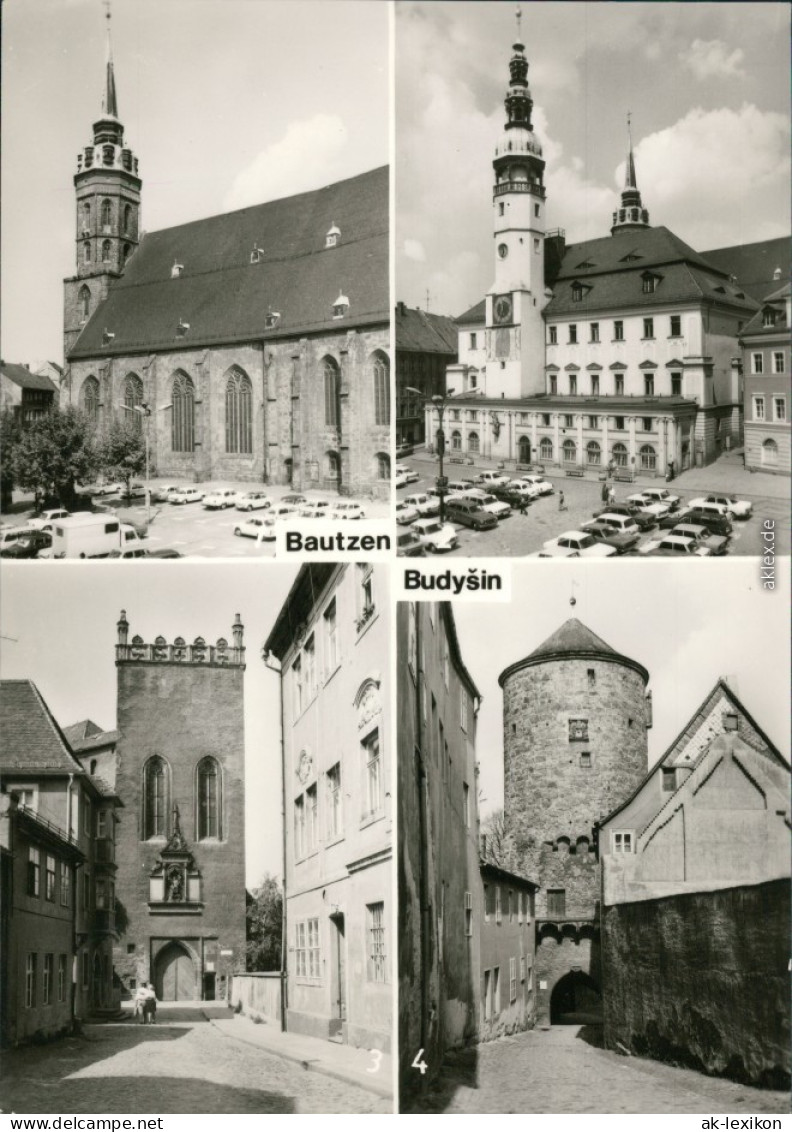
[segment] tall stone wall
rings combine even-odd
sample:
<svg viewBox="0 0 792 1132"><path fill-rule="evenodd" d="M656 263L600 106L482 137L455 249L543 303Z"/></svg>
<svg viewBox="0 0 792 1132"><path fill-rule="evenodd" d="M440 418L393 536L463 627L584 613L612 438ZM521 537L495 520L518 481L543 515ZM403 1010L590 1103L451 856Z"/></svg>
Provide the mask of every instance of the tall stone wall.
<svg viewBox="0 0 792 1132"><path fill-rule="evenodd" d="M788 955L790 912L790 892L788 879L764 884L606 907L602 922L602 934L606 1044L614 1049L618 1042L636 1054L689 1066L706 1073L766 1087L789 1087L790 1017Z"/></svg>

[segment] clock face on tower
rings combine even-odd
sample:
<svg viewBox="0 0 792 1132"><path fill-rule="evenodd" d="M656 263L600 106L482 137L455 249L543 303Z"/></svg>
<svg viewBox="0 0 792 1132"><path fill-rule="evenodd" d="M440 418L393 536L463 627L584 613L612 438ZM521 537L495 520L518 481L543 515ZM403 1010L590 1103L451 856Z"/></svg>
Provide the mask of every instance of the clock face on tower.
<svg viewBox="0 0 792 1132"><path fill-rule="evenodd" d="M506 324L512 321L513 310L512 295L499 295L494 298L493 305L493 309L494 321L496 325L501 325Z"/></svg>

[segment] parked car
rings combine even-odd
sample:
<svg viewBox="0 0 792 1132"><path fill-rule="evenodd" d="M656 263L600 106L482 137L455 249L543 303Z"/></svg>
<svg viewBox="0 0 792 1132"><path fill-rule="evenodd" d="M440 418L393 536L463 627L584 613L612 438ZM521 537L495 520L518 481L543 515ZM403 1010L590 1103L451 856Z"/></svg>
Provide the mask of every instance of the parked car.
<svg viewBox="0 0 792 1132"><path fill-rule="evenodd" d="M41 530L30 529L22 532L16 540L3 545L0 551L0 557L12 559L33 559L37 557L40 551L48 550L52 544L52 537L50 532Z"/></svg>
<svg viewBox="0 0 792 1132"><path fill-rule="evenodd" d="M476 487L474 479L462 478L448 481L447 489L449 494L460 493L464 493Z"/></svg>
<svg viewBox="0 0 792 1132"><path fill-rule="evenodd" d="M145 500L146 496L146 486L140 482L131 482L128 490L125 486L120 494L120 502L128 504Z"/></svg>
<svg viewBox="0 0 792 1132"><path fill-rule="evenodd" d="M413 444L409 442L404 441L397 444L396 449L396 454L397 458L403 456L412 455L414 450Z"/></svg>
<svg viewBox="0 0 792 1132"><path fill-rule="evenodd" d="M482 508L477 500L469 497L461 496L456 496L447 501L445 509L446 517L452 521L479 531L492 529L498 526L497 516Z"/></svg>
<svg viewBox="0 0 792 1132"><path fill-rule="evenodd" d="M700 557L709 556L711 552L707 547L699 545L696 539L681 535L670 533L659 539L653 539L640 548L640 553L648 556L671 557L681 558L686 557Z"/></svg>
<svg viewBox="0 0 792 1132"><path fill-rule="evenodd" d="M458 545L456 530L453 525L449 523L441 524L437 518L423 518L416 521L411 528L418 537L423 547L434 554L453 549Z"/></svg>
<svg viewBox="0 0 792 1132"><path fill-rule="evenodd" d="M425 552L423 544L419 536L413 529L398 533L397 546L397 553L402 556L424 556Z"/></svg>
<svg viewBox="0 0 792 1132"><path fill-rule="evenodd" d="M271 505L271 501L264 492L250 491L252 492L239 493L236 499L235 506L237 510L249 512L255 509L268 509Z"/></svg>
<svg viewBox="0 0 792 1132"><path fill-rule="evenodd" d="M307 502L307 497L302 494L296 493L290 493L281 498L281 504L294 507L298 507Z"/></svg>
<svg viewBox="0 0 792 1132"><path fill-rule="evenodd" d="M658 521L657 526L661 529L672 529L680 522L686 521L691 511L691 507L686 505L675 512L670 512Z"/></svg>
<svg viewBox="0 0 792 1132"><path fill-rule="evenodd" d="M531 502L539 497L541 493L536 485L523 480L512 480L505 486L493 488L492 493L507 502L512 503Z"/></svg>
<svg viewBox="0 0 792 1132"><path fill-rule="evenodd" d="M503 485L508 483L510 479L509 475L505 473L492 470L484 470L476 476L476 484L486 488L490 488L496 485Z"/></svg>
<svg viewBox="0 0 792 1132"><path fill-rule="evenodd" d="M408 477L406 472L396 469L394 477L394 484L397 489L408 486L407 485L411 482Z"/></svg>
<svg viewBox="0 0 792 1132"><path fill-rule="evenodd" d="M230 489L215 489L206 495L203 500L203 507L206 509L222 509L234 507L236 503L238 493L234 490Z"/></svg>
<svg viewBox="0 0 792 1132"><path fill-rule="evenodd" d="M234 535L239 537L266 538L274 538L274 530L270 535L266 534L266 520L262 518L247 518L249 519L239 521L234 528Z"/></svg>
<svg viewBox="0 0 792 1132"><path fill-rule="evenodd" d="M100 483L95 485L91 485L87 490L94 496L113 495L118 494L123 490L124 486L121 482L113 481L114 482Z"/></svg>
<svg viewBox="0 0 792 1132"><path fill-rule="evenodd" d="M168 499L169 503L173 505L183 505L200 502L204 497L204 492L200 489L196 487L186 486L178 489L170 493Z"/></svg>
<svg viewBox="0 0 792 1132"><path fill-rule="evenodd" d="M419 473L408 465L401 463L397 463L395 469L397 473L402 473L407 479L407 483L418 482L420 478Z"/></svg>
<svg viewBox="0 0 792 1132"><path fill-rule="evenodd" d="M592 534L596 540L607 546L611 546L620 554L626 553L634 548L639 543L639 535L637 527L633 524L633 533L629 533L612 524L604 517L589 521L581 525L581 531Z"/></svg>
<svg viewBox="0 0 792 1132"><path fill-rule="evenodd" d="M685 521L692 524L705 526L713 533L721 535L732 535L733 525L728 515L712 509L719 505L709 504L704 507L698 508L692 508L686 516Z"/></svg>
<svg viewBox="0 0 792 1132"><path fill-rule="evenodd" d="M153 489L152 492L152 501L157 502L168 502L172 493L182 490L182 488L178 485L165 485L165 486Z"/></svg>
<svg viewBox="0 0 792 1132"><path fill-rule="evenodd" d="M51 530L52 523L56 520L62 519L67 517L72 513L68 510L64 509L52 509L44 511L39 515L32 518L27 521L27 527L31 530Z"/></svg>
<svg viewBox="0 0 792 1132"><path fill-rule="evenodd" d="M406 497L404 501L418 511L421 518L433 516L439 514L440 505L439 498L432 496L425 492L420 493L416 493Z"/></svg>
<svg viewBox="0 0 792 1132"><path fill-rule="evenodd" d="M710 531L706 526L684 522L679 524L670 533L674 535L680 535L695 539L700 546L707 547L713 556L721 556L727 553L730 541L729 536L716 534Z"/></svg>
<svg viewBox="0 0 792 1132"><path fill-rule="evenodd" d="M473 489L466 493L466 498L475 500L481 508L494 514L498 520L511 516L511 506L487 491L479 489Z"/></svg>
<svg viewBox="0 0 792 1132"><path fill-rule="evenodd" d="M555 539L546 541L538 555L540 557L606 557L615 556L617 552L614 547L605 545L597 541L592 534L581 530L564 532Z"/></svg>
<svg viewBox="0 0 792 1132"><path fill-rule="evenodd" d="M669 504L648 498L642 493L635 493L627 496L627 502L642 509L645 513L654 514L656 521L670 512L671 508Z"/></svg>
<svg viewBox="0 0 792 1132"><path fill-rule="evenodd" d="M704 505L716 504L725 508L726 512L736 518L746 520L752 516L752 502L737 499L734 495L711 494L704 497L696 498L689 501L689 506L695 509Z"/></svg>
<svg viewBox="0 0 792 1132"><path fill-rule="evenodd" d="M593 513L594 518L599 518L604 514L622 515L631 518L636 524L641 532L657 526L657 516L652 512L646 511L643 507L624 502L619 503L615 502L611 504L605 505Z"/></svg>
<svg viewBox="0 0 792 1132"><path fill-rule="evenodd" d="M395 515L397 524L402 525L407 525L413 522L420 517L420 513L417 508L407 503L405 499L397 502L395 509Z"/></svg>
<svg viewBox="0 0 792 1132"><path fill-rule="evenodd" d="M314 500L312 501L307 501L299 507L299 515L306 518L329 518L330 502L326 500Z"/></svg>
<svg viewBox="0 0 792 1132"><path fill-rule="evenodd" d="M27 527L9 527L0 528L0 555L7 548L30 533L31 528Z"/></svg>
<svg viewBox="0 0 792 1132"><path fill-rule="evenodd" d="M107 557L113 559L130 559L134 558L161 559L174 559L184 557L179 552L174 549L168 548L152 549L134 546L123 549L116 549L110 552Z"/></svg>
<svg viewBox="0 0 792 1132"><path fill-rule="evenodd" d="M527 483L533 486L537 489L539 495L549 495L554 493L554 489L552 483L537 473L526 473L519 476L517 482L522 482Z"/></svg>
<svg viewBox="0 0 792 1132"><path fill-rule="evenodd" d="M294 505L281 503L273 505L268 511L267 515L263 521L263 531L261 537L266 540L273 540L276 536L275 528L276 523L286 521L300 517L299 508ZM262 521L257 519L249 521L257 523Z"/></svg>
<svg viewBox="0 0 792 1132"><path fill-rule="evenodd" d="M674 511L679 509L681 501L679 496L668 492L666 488L651 487L642 490L641 495L650 502L654 502L668 505L669 510Z"/></svg>
<svg viewBox="0 0 792 1132"><path fill-rule="evenodd" d="M360 520L365 519L366 515L365 510L361 504L353 501L338 501L331 506L329 518L336 520Z"/></svg>

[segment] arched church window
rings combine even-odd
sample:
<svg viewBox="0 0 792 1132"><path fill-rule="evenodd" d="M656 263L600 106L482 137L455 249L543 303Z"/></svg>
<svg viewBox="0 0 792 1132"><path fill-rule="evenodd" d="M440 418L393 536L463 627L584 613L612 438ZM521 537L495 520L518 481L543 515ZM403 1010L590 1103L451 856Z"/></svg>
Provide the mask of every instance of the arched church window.
<svg viewBox="0 0 792 1132"><path fill-rule="evenodd" d="M327 357L324 361L323 367L325 402L325 422L327 426L337 428L340 420L339 404L340 382L340 370L334 359Z"/></svg>
<svg viewBox="0 0 792 1132"><path fill-rule="evenodd" d="M83 228L86 232L90 229L91 213L91 209L90 202L85 201L82 206L82 224Z"/></svg>
<svg viewBox="0 0 792 1132"><path fill-rule="evenodd" d="M340 469L339 456L337 452L333 451L327 451L325 458L325 478L335 480L339 479Z"/></svg>
<svg viewBox="0 0 792 1132"><path fill-rule="evenodd" d="M130 425L138 432L142 432L143 422L143 414L134 410L143 404L143 383L138 375L132 373L126 376L124 384L124 405L127 410L132 410L124 413L124 423Z"/></svg>
<svg viewBox="0 0 792 1132"><path fill-rule="evenodd" d="M252 454L252 384L246 374L241 369L233 368L227 377L225 401L226 424L226 453Z"/></svg>
<svg viewBox="0 0 792 1132"><path fill-rule="evenodd" d="M87 285L83 285L78 294L78 306L81 319L87 319L90 312L90 304L91 292Z"/></svg>
<svg viewBox="0 0 792 1132"><path fill-rule="evenodd" d="M100 388L98 379L94 376L89 376L84 380L80 393L80 400L82 409L93 423L98 422L99 412Z"/></svg>
<svg viewBox="0 0 792 1132"><path fill-rule="evenodd" d="M193 382L186 374L177 373L174 378L172 388L172 451L177 452L193 452L195 448L195 390Z"/></svg>
<svg viewBox="0 0 792 1132"><path fill-rule="evenodd" d="M221 838L221 781L219 769L216 760L211 757L206 757L198 764L197 781L197 839Z"/></svg>
<svg viewBox="0 0 792 1132"><path fill-rule="evenodd" d="M111 260L111 240L104 240L102 244L102 263L109 263Z"/></svg>
<svg viewBox="0 0 792 1132"><path fill-rule="evenodd" d="M390 391L389 366L387 358L380 354L376 354L373 369L375 409L375 424L385 426L390 425Z"/></svg>
<svg viewBox="0 0 792 1132"><path fill-rule="evenodd" d="M107 199L102 201L101 210L101 226L106 230L110 228L112 220L111 202Z"/></svg>
<svg viewBox="0 0 792 1132"><path fill-rule="evenodd" d="M155 755L145 763L143 789L143 840L167 836L167 819L169 803L169 778L167 764L160 756Z"/></svg>
<svg viewBox="0 0 792 1132"><path fill-rule="evenodd" d="M377 477L380 480L390 480L390 456L384 453L379 453L376 455Z"/></svg>
<svg viewBox="0 0 792 1132"><path fill-rule="evenodd" d="M88 264L91 260L91 248L90 241L87 240L83 242L83 261Z"/></svg>

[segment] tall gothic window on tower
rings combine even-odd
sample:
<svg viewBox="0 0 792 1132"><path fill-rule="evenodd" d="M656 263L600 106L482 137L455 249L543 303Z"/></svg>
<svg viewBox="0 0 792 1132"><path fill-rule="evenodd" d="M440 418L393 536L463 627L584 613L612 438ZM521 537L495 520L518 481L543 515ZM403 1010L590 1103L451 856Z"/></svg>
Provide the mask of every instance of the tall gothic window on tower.
<svg viewBox="0 0 792 1132"><path fill-rule="evenodd" d="M212 757L206 757L198 765L197 783L198 799L198 820L197 824L198 840L221 837L221 781L218 765Z"/></svg>
<svg viewBox="0 0 792 1132"><path fill-rule="evenodd" d="M186 374L176 373L172 388L172 451L177 452L193 452L195 448L195 390L193 382Z"/></svg>
<svg viewBox="0 0 792 1132"><path fill-rule="evenodd" d="M143 840L167 836L167 818L169 803L169 781L167 764L160 756L153 756L146 764L144 770L143 797Z"/></svg>
<svg viewBox="0 0 792 1132"><path fill-rule="evenodd" d="M143 382L135 373L127 375L124 385L124 405L127 410L134 410L143 403ZM142 432L143 424L143 414L135 411L126 411L124 415L124 423L134 428L138 433Z"/></svg>
<svg viewBox="0 0 792 1132"><path fill-rule="evenodd" d="M101 210L101 223L103 230L109 230L111 226L112 218L111 202L106 199L102 201Z"/></svg>
<svg viewBox="0 0 792 1132"><path fill-rule="evenodd" d="M79 312L81 319L85 320L89 317L91 292L87 285L83 285L78 294L78 302Z"/></svg>
<svg viewBox="0 0 792 1132"><path fill-rule="evenodd" d="M85 240L83 244L83 259L84 263L89 263L91 260L91 246L89 240Z"/></svg>
<svg viewBox="0 0 792 1132"><path fill-rule="evenodd" d="M89 202L84 202L82 206L82 227L87 233L90 229L91 213L91 207Z"/></svg>
<svg viewBox="0 0 792 1132"><path fill-rule="evenodd" d="M387 426L390 424L390 388L389 367L387 358L380 354L375 354L373 369L374 385L375 417L375 425Z"/></svg>
<svg viewBox="0 0 792 1132"><path fill-rule="evenodd" d="M104 240L102 244L102 263L111 263L111 240Z"/></svg>
<svg viewBox="0 0 792 1132"><path fill-rule="evenodd" d="M90 376L84 380L80 393L80 400L82 409L93 423L98 422L99 412L99 406L100 390L98 378Z"/></svg>
<svg viewBox="0 0 792 1132"><path fill-rule="evenodd" d="M124 206L123 217L123 230L125 234L131 234L132 228L132 206L128 204Z"/></svg>
<svg viewBox="0 0 792 1132"><path fill-rule="evenodd" d="M338 428L340 416L339 409L340 377L339 367L333 359L328 357L324 362L325 423L328 427Z"/></svg>
<svg viewBox="0 0 792 1132"><path fill-rule="evenodd" d="M225 400L226 426L226 453L252 454L252 385L249 378L242 370L235 368L228 375Z"/></svg>

